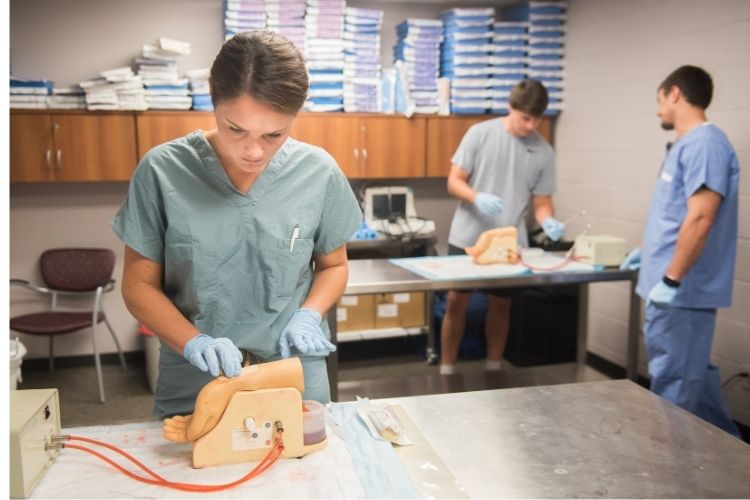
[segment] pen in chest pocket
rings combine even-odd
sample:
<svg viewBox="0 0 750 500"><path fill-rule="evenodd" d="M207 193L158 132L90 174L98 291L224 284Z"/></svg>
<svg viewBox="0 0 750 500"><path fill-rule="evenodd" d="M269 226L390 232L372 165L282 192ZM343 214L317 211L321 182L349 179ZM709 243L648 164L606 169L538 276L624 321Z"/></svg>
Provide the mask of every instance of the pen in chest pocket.
<svg viewBox="0 0 750 500"><path fill-rule="evenodd" d="M299 237L300 229L299 224L296 224L293 230L290 240L290 244L289 251L292 252L294 248L295 242Z"/></svg>

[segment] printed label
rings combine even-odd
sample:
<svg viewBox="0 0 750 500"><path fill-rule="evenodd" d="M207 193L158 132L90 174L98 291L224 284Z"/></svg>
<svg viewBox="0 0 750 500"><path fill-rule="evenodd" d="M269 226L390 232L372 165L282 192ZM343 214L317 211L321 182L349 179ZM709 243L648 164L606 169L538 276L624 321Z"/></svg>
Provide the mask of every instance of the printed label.
<svg viewBox="0 0 750 500"><path fill-rule="evenodd" d="M383 318L393 318L398 316L398 304L382 304L378 305L377 312L377 316Z"/></svg>
<svg viewBox="0 0 750 500"><path fill-rule="evenodd" d="M406 303L410 302L410 293L397 293L393 295L393 299L394 303Z"/></svg>
<svg viewBox="0 0 750 500"><path fill-rule="evenodd" d="M342 296L340 300L341 305L344 306L354 306L358 305L358 296Z"/></svg>
<svg viewBox="0 0 750 500"><path fill-rule="evenodd" d="M343 322L347 321L348 317L348 310L345 308L341 307L336 309L337 319L337 321Z"/></svg>

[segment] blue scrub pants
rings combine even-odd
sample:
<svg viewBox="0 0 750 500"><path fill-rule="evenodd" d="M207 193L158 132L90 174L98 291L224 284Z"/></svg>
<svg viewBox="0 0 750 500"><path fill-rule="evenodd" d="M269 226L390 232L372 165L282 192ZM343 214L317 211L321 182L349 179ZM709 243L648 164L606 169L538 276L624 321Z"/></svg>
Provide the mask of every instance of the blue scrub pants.
<svg viewBox="0 0 750 500"><path fill-rule="evenodd" d="M651 391L735 436L740 437L739 431L732 419L722 392L718 368L710 364L710 355L716 318L716 309L691 309L672 307L661 308L647 304L645 317L644 332L649 372L651 379Z"/></svg>
<svg viewBox="0 0 750 500"><path fill-rule="evenodd" d="M155 398L154 414L157 418L162 419L176 415L185 415L193 413L196 399L199 391L214 378L208 373L200 370L189 363L183 356L176 353L166 345L162 344L160 350L159 374ZM303 370L305 391L302 395L303 400L314 400L324 404L330 403L330 387L327 372L326 358L319 356L299 356Z"/></svg>

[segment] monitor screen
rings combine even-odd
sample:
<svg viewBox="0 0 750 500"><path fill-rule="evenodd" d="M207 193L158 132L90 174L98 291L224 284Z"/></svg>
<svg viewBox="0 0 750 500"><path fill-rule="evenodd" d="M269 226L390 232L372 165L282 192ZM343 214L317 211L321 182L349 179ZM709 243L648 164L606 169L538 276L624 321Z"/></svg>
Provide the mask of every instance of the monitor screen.
<svg viewBox="0 0 750 500"><path fill-rule="evenodd" d="M397 194L377 194L372 196L372 211L374 219L406 218L406 208L407 196L404 192Z"/></svg>

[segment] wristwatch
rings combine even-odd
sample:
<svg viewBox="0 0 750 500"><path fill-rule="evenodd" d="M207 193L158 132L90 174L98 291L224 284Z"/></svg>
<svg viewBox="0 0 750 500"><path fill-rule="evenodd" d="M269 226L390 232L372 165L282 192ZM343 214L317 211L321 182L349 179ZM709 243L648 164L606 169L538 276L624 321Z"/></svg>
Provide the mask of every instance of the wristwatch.
<svg viewBox="0 0 750 500"><path fill-rule="evenodd" d="M673 279L667 275L665 274L662 279L663 283L672 288L678 288L680 285L680 281Z"/></svg>

